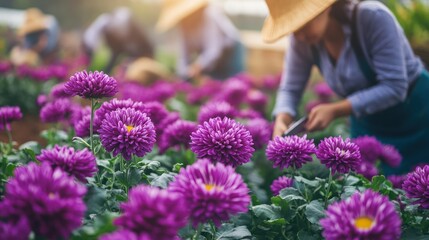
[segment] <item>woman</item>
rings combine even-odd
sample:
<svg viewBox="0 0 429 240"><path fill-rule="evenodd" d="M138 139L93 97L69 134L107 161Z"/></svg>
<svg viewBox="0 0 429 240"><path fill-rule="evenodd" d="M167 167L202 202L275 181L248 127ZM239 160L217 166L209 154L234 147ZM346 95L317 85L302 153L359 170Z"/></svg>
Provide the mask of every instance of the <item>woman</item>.
<svg viewBox="0 0 429 240"><path fill-rule="evenodd" d="M351 137L366 135L376 136L383 143L395 145L403 156L403 161L399 169L391 169L384 167L384 174L403 173L411 170L413 166L429 160L429 75L419 58L415 56L401 28L392 14L382 3L374 1L366 1L359 4L353 1L317 0L292 0L288 1L278 0L265 0L271 12L264 25L262 33L266 41L271 42L291 32L291 46L287 54L285 68L274 111L275 119L274 136L280 136L296 116L296 107L307 83L312 66L317 65L330 87L344 99L334 103L322 104L312 109L308 116L306 128L309 132L326 128L333 119L351 115Z"/></svg>
<svg viewBox="0 0 429 240"><path fill-rule="evenodd" d="M204 74L208 75L216 79L222 80L243 71L244 65L243 54L244 50L239 38L239 34L231 22L223 12L214 5L210 5L208 0L165 0L162 8L160 17L157 24L157 29L162 32L166 31L177 25L179 26L180 34L180 54L177 63L177 69L178 75L186 79L191 79Z"/></svg>
<svg viewBox="0 0 429 240"><path fill-rule="evenodd" d="M39 9L35 8L31 8L25 11L25 17L23 25L19 28L18 33L22 38L23 36L24 49L34 51L42 61L46 64L54 63L57 60L59 36L59 26L57 21L55 17L50 15L44 15Z"/></svg>

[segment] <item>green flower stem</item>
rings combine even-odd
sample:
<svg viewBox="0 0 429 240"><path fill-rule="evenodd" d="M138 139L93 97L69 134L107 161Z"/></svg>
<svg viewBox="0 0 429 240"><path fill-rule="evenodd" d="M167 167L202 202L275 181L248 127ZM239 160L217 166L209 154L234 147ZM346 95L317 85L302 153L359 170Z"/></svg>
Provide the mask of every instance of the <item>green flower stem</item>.
<svg viewBox="0 0 429 240"><path fill-rule="evenodd" d="M327 188L325 192L325 207L329 206L328 205L328 201L330 193L330 190L332 182L332 171L330 167L329 169L329 173L328 184Z"/></svg>
<svg viewBox="0 0 429 240"><path fill-rule="evenodd" d="M13 148L13 143L11 131L9 131L8 127L7 129L7 125L8 124L4 123L4 128L6 133L8 137L9 144L11 149Z"/></svg>
<svg viewBox="0 0 429 240"><path fill-rule="evenodd" d="M198 240L202 230L203 224L199 224L197 230L192 238L192 240Z"/></svg>
<svg viewBox="0 0 429 240"><path fill-rule="evenodd" d="M93 139L93 123L95 107L94 99L92 97L91 99L91 110L90 127L90 140L91 150L94 155Z"/></svg>

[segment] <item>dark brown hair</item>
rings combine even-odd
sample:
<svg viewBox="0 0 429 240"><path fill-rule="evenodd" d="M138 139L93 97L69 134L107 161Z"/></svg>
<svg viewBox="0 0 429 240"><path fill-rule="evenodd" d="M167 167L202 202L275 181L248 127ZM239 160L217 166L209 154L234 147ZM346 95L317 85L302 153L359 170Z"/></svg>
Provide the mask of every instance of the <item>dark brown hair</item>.
<svg viewBox="0 0 429 240"><path fill-rule="evenodd" d="M330 14L330 17L332 17L338 21L342 23L350 23L351 19L350 18L350 14L351 10L355 4L356 4L360 1L352 0L337 0L332 6Z"/></svg>

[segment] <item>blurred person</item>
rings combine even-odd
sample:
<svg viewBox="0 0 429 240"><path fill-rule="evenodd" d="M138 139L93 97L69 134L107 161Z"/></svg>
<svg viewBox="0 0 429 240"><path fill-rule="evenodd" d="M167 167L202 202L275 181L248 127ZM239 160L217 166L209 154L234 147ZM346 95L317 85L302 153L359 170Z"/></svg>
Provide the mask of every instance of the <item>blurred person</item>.
<svg viewBox="0 0 429 240"><path fill-rule="evenodd" d="M306 125L308 131L324 130L335 118L350 116L352 138L365 135L374 136L383 143L395 146L404 157L399 169L394 169L383 165L384 174L403 173L411 170L413 165L429 161L429 75L419 58L415 56L402 29L393 15L386 6L376 1L365 1L360 3L348 0L288 0L266 0L270 13L264 24L262 32L265 41L272 42L287 34L292 33L286 58L284 70L273 113L275 117L274 137L282 135L297 115L296 109L306 85L313 65L318 66L322 74L331 88L342 100L332 103L319 104L310 111Z"/></svg>
<svg viewBox="0 0 429 240"><path fill-rule="evenodd" d="M18 34L22 39L22 46L15 46L11 54L17 54L17 59L21 57L19 55L29 55L33 56L35 54L42 63L46 64L50 64L56 61L58 57L58 48L60 29L59 25L55 17L51 15L46 15L36 8L29 8L25 13L24 22L18 30Z"/></svg>
<svg viewBox="0 0 429 240"><path fill-rule="evenodd" d="M180 49L177 64L177 72L179 76L185 79L191 79L203 75L208 75L213 78L222 80L229 77L236 75L244 70L244 48L240 41L239 32L221 9L215 5L209 4L209 0L164 0L160 16L156 27L160 32L164 32L172 28L177 26L180 32Z"/></svg>
<svg viewBox="0 0 429 240"><path fill-rule="evenodd" d="M82 43L89 64L92 60L94 53L97 49L101 39L103 39L110 51L110 58L107 65L104 70L108 73L110 73L120 56L122 55L133 58L144 57L153 58L154 50L152 45L142 29L132 15L129 9L125 7L120 7L109 13L105 13L99 16L85 31L83 36Z"/></svg>
<svg viewBox="0 0 429 240"><path fill-rule="evenodd" d="M169 73L167 69L161 64L153 59L143 57L137 59L128 65L126 69L124 78L129 81L134 81L146 86L151 85L158 80L170 80Z"/></svg>

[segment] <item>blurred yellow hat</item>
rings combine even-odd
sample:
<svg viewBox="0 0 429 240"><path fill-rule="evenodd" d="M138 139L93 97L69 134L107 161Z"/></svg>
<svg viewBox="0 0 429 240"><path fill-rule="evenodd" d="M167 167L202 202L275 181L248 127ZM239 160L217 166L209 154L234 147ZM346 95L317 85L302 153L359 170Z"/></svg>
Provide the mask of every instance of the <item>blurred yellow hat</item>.
<svg viewBox="0 0 429 240"><path fill-rule="evenodd" d="M42 30L47 29L47 19L48 17L42 13L39 9L35 8L29 8L31 9L27 9L25 13L25 17L23 25L18 29L18 35L23 36L30 33Z"/></svg>
<svg viewBox="0 0 429 240"><path fill-rule="evenodd" d="M144 85L148 85L152 83L157 80L161 79L168 80L169 78L169 74L166 68L162 64L152 59L143 57L137 59L128 66L125 75L125 80L135 81L140 83Z"/></svg>
<svg viewBox="0 0 429 240"><path fill-rule="evenodd" d="M265 0L270 12L264 23L262 30L262 36L264 41L269 43L274 42L287 34L294 32L299 29L333 4L337 0Z"/></svg>
<svg viewBox="0 0 429 240"><path fill-rule="evenodd" d="M209 0L164 0L163 2L160 16L156 25L156 29L161 32L164 32L170 29L176 25L185 18L195 12L201 8L205 7L209 4Z"/></svg>

